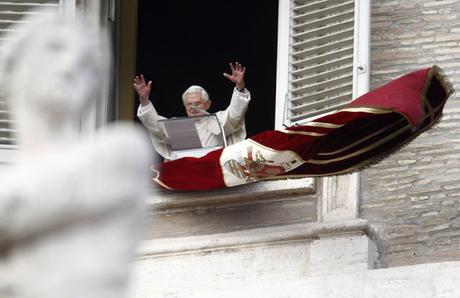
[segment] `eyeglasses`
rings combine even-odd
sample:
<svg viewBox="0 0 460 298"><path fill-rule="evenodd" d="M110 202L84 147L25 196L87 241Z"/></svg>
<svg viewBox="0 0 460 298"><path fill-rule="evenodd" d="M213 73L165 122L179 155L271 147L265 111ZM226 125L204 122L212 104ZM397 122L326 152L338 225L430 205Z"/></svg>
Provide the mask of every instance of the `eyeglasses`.
<svg viewBox="0 0 460 298"><path fill-rule="evenodd" d="M205 103L201 102L195 102L193 103L189 103L183 104L188 108L201 106Z"/></svg>

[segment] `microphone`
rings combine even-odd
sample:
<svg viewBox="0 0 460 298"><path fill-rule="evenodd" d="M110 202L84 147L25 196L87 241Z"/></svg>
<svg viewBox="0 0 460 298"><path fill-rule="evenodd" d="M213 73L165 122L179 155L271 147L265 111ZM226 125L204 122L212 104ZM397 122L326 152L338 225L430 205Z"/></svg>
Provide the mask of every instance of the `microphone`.
<svg viewBox="0 0 460 298"><path fill-rule="evenodd" d="M192 103L191 106L190 106L193 111L197 111L205 114L206 115L211 115L215 116L217 122L221 130L222 134L222 138L224 147L227 147L227 142L223 125L217 116L217 114L212 114L200 108L197 107L199 106L195 103Z"/></svg>
<svg viewBox="0 0 460 298"><path fill-rule="evenodd" d="M203 113L207 115L211 114L205 110L204 110L200 108L199 108L197 104L193 103L192 105L191 103L191 109L195 112L199 112Z"/></svg>

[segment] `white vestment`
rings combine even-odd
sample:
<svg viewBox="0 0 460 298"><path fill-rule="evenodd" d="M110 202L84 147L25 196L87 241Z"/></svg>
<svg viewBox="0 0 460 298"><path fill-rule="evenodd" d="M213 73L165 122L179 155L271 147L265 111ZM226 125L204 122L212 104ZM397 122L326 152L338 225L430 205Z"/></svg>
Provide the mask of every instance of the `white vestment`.
<svg viewBox="0 0 460 298"><path fill-rule="evenodd" d="M246 88L241 92L235 88L233 92L230 104L225 110L215 113L222 125L225 133L227 146L241 141L246 138L246 134L244 117L250 100L250 93ZM138 117L149 132L152 142L154 148L163 158L167 160L171 159L171 154L172 150L164 132L163 127L157 122L166 118L158 114L151 102L145 106L139 106L137 113ZM216 122L205 118L196 123L199 136L203 146L207 146L222 145L219 143L221 130Z"/></svg>

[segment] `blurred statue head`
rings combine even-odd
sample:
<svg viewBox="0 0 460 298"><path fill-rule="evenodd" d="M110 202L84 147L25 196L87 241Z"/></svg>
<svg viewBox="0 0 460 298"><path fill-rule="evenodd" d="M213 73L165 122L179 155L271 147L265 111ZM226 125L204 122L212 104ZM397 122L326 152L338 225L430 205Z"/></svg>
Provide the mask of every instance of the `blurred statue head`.
<svg viewBox="0 0 460 298"><path fill-rule="evenodd" d="M25 25L20 26L8 37L8 41L5 47L4 58L0 73L2 93L9 104L10 109L14 111L18 122L21 141L37 131L43 124L55 132L65 130L68 134L70 129L74 131L78 128L82 112L99 98L99 91L104 81L105 72L103 71L104 61L100 44L97 33L89 28L82 20L74 19L48 12L41 12L39 17L28 19Z"/></svg>

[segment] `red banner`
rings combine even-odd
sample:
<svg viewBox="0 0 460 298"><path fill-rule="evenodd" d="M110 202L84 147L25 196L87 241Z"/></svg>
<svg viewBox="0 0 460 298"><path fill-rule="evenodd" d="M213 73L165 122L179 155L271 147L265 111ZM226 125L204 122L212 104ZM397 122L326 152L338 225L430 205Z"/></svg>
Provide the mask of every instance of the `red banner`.
<svg viewBox="0 0 460 298"><path fill-rule="evenodd" d="M283 130L265 131L241 142L209 153L201 158L187 157L164 163L152 168L156 174L154 181L163 187L174 190L184 190L195 191L229 187L263 180L293 177L311 177L344 174L359 170L380 160L414 138L440 120L445 102L453 91L450 84L437 66L413 72L403 76L354 100L341 110L300 126L290 127Z"/></svg>

